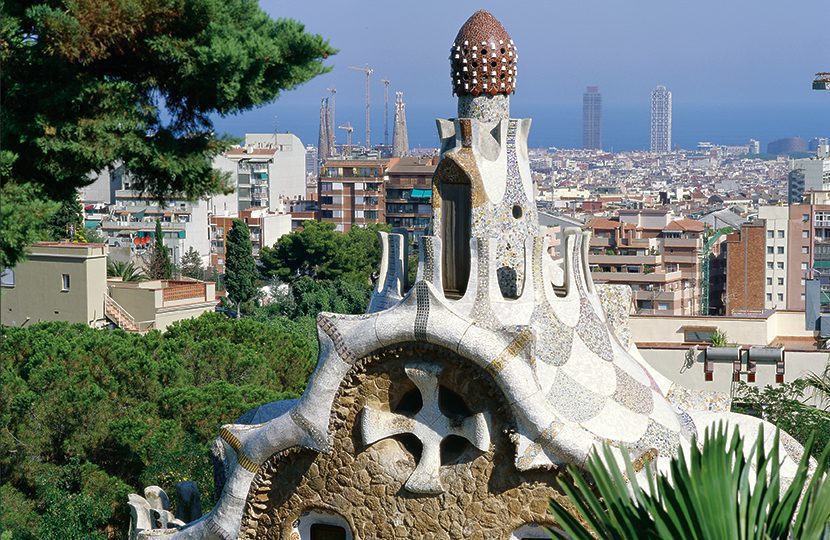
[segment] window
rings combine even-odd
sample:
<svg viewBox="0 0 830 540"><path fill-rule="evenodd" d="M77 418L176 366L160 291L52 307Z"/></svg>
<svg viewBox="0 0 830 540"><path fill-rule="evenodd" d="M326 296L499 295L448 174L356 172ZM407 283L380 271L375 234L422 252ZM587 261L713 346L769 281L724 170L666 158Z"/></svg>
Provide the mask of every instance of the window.
<svg viewBox="0 0 830 540"><path fill-rule="evenodd" d="M772 293L767 293L766 296L767 301L771 302L772 300Z"/></svg>
<svg viewBox="0 0 830 540"><path fill-rule="evenodd" d="M768 246L767 249L767 254L774 254L774 247L772 246Z"/></svg>
<svg viewBox="0 0 830 540"><path fill-rule="evenodd" d="M801 293L801 300L802 302L805 301L805 293Z"/></svg>
<svg viewBox="0 0 830 540"><path fill-rule="evenodd" d="M718 329L714 327L687 327L683 329L684 333L684 341L691 343L710 343L713 333Z"/></svg>
<svg viewBox="0 0 830 540"><path fill-rule="evenodd" d="M4 268L0 276L0 286L9 287L15 287L15 274L13 269L9 268Z"/></svg>
<svg viewBox="0 0 830 540"><path fill-rule="evenodd" d="M809 254L809 247L807 246L802 246L801 250L802 254Z"/></svg>
<svg viewBox="0 0 830 540"><path fill-rule="evenodd" d="M774 237L774 231L772 230L768 230L767 233L767 238L769 239L773 239Z"/></svg>
<svg viewBox="0 0 830 540"><path fill-rule="evenodd" d="M774 263L772 262L767 262L767 268L771 270L774 268Z"/></svg>
<svg viewBox="0 0 830 540"><path fill-rule="evenodd" d="M802 262L801 265L801 270L806 271L808 270L808 264L804 262Z"/></svg>
<svg viewBox="0 0 830 540"><path fill-rule="evenodd" d="M777 237L783 239L785 236L785 231L783 230L778 230L777 233Z"/></svg>
<svg viewBox="0 0 830 540"><path fill-rule="evenodd" d="M802 278L800 281L800 284L802 287L805 286L805 279Z"/></svg>
<svg viewBox="0 0 830 540"><path fill-rule="evenodd" d="M778 246L777 249L777 253L780 254L784 254L784 247L782 246Z"/></svg>
<svg viewBox="0 0 830 540"><path fill-rule="evenodd" d="M783 270L784 268L784 263L782 262L778 262L777 264L777 268Z"/></svg>
<svg viewBox="0 0 830 540"><path fill-rule="evenodd" d="M809 237L809 231L807 230L803 230L802 233L802 238L808 239Z"/></svg>
<svg viewBox="0 0 830 540"><path fill-rule="evenodd" d="M659 310L666 311L670 308L669 307L668 303L658 303L658 307L656 308Z"/></svg>
<svg viewBox="0 0 830 540"><path fill-rule="evenodd" d="M778 296L777 294L778 301L783 301L784 297L783 299L783 293L778 293Z"/></svg>
<svg viewBox="0 0 830 540"><path fill-rule="evenodd" d="M779 277L778 280L778 284L779 286L784 285L784 279L783 277Z"/></svg>
<svg viewBox="0 0 830 540"><path fill-rule="evenodd" d="M68 274L62 274L61 277L62 291L69 291L70 287L70 275Z"/></svg>
<svg viewBox="0 0 830 540"><path fill-rule="evenodd" d="M802 221L804 222L808 222L809 220L809 214L802 214Z"/></svg>
<svg viewBox="0 0 830 540"><path fill-rule="evenodd" d="M767 284L769 286L773 285L772 284L772 279L773 278L770 277L766 278Z"/></svg>

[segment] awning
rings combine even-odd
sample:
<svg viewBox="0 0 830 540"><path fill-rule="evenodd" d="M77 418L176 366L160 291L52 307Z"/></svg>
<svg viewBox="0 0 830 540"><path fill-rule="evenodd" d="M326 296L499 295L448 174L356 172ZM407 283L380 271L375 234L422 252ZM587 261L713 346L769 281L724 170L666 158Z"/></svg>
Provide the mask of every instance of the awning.
<svg viewBox="0 0 830 540"><path fill-rule="evenodd" d="M432 198L432 189L412 189L411 194L411 198Z"/></svg>

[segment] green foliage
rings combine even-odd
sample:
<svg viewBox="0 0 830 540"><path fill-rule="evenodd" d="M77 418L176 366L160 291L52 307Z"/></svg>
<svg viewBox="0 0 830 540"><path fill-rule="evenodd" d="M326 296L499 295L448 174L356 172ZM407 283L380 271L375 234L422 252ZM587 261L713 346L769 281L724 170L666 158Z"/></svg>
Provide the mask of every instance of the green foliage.
<svg viewBox="0 0 830 540"><path fill-rule="evenodd" d="M830 413L807 404L810 383L804 379L798 379L790 383L773 386L768 385L762 388L741 382L737 385L734 393L732 411L757 416L768 421L792 436L803 445L812 437L816 443L814 450L818 453L825 447L830 446Z"/></svg>
<svg viewBox="0 0 830 540"><path fill-rule="evenodd" d="M129 0L54 2L50 0L4 1L0 38L0 138L3 142L0 165L4 183L38 186L27 197L37 210L18 222L2 221L3 258L14 263L39 229L46 229L48 201L71 201L78 188L91 183L90 172L97 172L120 160L132 174L135 187L161 200L180 193L192 198L229 189L227 175L211 168L211 159L231 145L232 139L214 133L211 117L238 113L273 101L279 94L329 70L322 61L335 51L321 36L310 34L295 20L271 19L255 0Z"/></svg>
<svg viewBox="0 0 830 540"><path fill-rule="evenodd" d="M148 267L148 272L150 279L171 279L174 271L174 266L171 260L169 250L164 244L164 235L160 221L156 221L153 247L150 254L150 261Z"/></svg>
<svg viewBox="0 0 830 540"><path fill-rule="evenodd" d="M370 299L371 287L344 280L330 281L317 281L305 276L296 280L290 285L278 283L272 296L271 303L257 310L256 316L262 320L275 316L283 316L291 318L308 317L314 317L321 312L330 312L348 314L355 314L364 313Z"/></svg>
<svg viewBox="0 0 830 540"><path fill-rule="evenodd" d="M83 210L79 201L73 196L60 202L57 210L53 215L48 223L49 235L51 239L56 241L67 240L77 240L76 234L83 234L84 224Z"/></svg>
<svg viewBox="0 0 830 540"><path fill-rule="evenodd" d="M124 282L133 281L143 281L149 278L131 262L126 262L109 259L107 261L107 277L120 277Z"/></svg>
<svg viewBox="0 0 830 540"><path fill-rule="evenodd" d="M757 539L820 538L830 534L830 478L824 477L830 465L830 445L823 449L812 478L808 483L809 451L804 454L791 485L784 487L781 483L777 432L772 449L766 450L760 431L757 444L744 456L744 443L736 429L731 439L722 425L716 430L707 429L701 448L692 443L688 458L682 452L671 461L670 478L661 474L653 477L647 463L648 491L639 486L631 460L625 454L625 471L620 470L608 445L604 446L602 456L596 451L588 461L587 468L596 486L592 488L573 465L569 469L570 482L559 479L559 484L587 525L582 523L557 501L551 501L550 509L563 531L555 533L558 538L585 539L639 539L643 538L708 540L713 539ZM631 479L630 493L626 478Z"/></svg>
<svg viewBox="0 0 830 540"><path fill-rule="evenodd" d="M728 344L728 337L726 333L720 330L715 330L712 334L710 338L710 342L711 346L716 347L726 347Z"/></svg>
<svg viewBox="0 0 830 540"><path fill-rule="evenodd" d="M191 246L185 254L183 255L181 263L181 271L182 275L190 278L203 280L205 277L205 271L202 262L201 254Z"/></svg>
<svg viewBox="0 0 830 540"><path fill-rule="evenodd" d="M830 411L830 360L828 360L823 371L819 374L813 373L808 374L805 378L807 385L814 395L814 398L821 409L826 412Z"/></svg>
<svg viewBox="0 0 830 540"><path fill-rule="evenodd" d="M124 534L129 521L125 495L153 484L165 487L172 496L175 481L196 480L203 494L205 509L214 502L209 446L221 425L232 422L243 412L270 401L298 397L304 389L317 357L316 329L312 318L295 321L277 317L264 322L251 319L235 320L213 313L174 324L163 334L155 331L143 336L119 331L100 330L61 322L41 323L22 328L2 328L0 347L0 447L1 506L0 533L11 531L13 538L94 538Z"/></svg>
<svg viewBox="0 0 830 540"><path fill-rule="evenodd" d="M258 292L257 284L258 274L253 256L253 250L250 235L250 231L244 221L236 219L227 235L226 243L225 284L229 299L237 305L255 300Z"/></svg>
<svg viewBox="0 0 830 540"><path fill-rule="evenodd" d="M35 241L48 239L48 232L44 230L43 225L56 211L59 205L44 199L40 188L33 184L18 184L6 182L4 173L4 180L0 189L0 268L12 267L25 258L27 247Z"/></svg>
<svg viewBox="0 0 830 540"><path fill-rule="evenodd" d="M370 275L379 268L382 249L377 236L378 231L389 231L389 226L382 224L363 227L354 227L346 234L335 232L335 223L309 221L302 229L281 237L273 248L263 247L260 257L265 277L274 278L290 283L304 276L320 280L338 280L343 279L366 284L370 283Z"/></svg>

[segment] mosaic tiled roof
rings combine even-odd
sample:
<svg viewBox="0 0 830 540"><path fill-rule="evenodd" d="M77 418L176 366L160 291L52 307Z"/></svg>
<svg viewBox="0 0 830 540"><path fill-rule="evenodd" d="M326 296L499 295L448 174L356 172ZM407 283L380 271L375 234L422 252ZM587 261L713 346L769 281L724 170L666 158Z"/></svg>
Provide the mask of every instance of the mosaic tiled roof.
<svg viewBox="0 0 830 540"><path fill-rule="evenodd" d="M518 56L514 43L500 22L487 11L479 10L470 17L460 29L452 45L450 57L453 92L456 96L469 95L474 97L482 95L512 94L515 90Z"/></svg>

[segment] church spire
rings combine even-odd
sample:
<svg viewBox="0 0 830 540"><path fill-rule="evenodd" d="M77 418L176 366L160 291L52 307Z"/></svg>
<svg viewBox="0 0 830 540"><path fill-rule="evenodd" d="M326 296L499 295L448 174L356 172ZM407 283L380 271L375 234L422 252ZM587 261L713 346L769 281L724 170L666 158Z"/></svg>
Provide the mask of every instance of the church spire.
<svg viewBox="0 0 830 540"><path fill-rule="evenodd" d="M328 98L321 99L320 116L319 132L318 139L318 159L322 161L332 156L331 154L330 139L331 141L330 131L328 105Z"/></svg>
<svg viewBox="0 0 830 540"><path fill-rule="evenodd" d="M407 129L405 105L402 92L396 92L394 129L393 136L393 148L392 153L393 157L401 157L409 154L408 132Z"/></svg>

